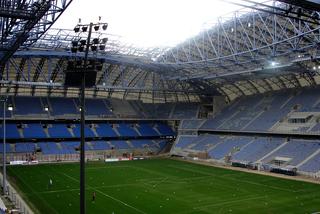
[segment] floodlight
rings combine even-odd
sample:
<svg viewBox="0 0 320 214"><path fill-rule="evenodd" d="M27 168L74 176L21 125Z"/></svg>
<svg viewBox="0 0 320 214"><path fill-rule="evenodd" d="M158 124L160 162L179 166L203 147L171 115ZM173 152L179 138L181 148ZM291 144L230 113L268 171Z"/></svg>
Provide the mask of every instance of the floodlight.
<svg viewBox="0 0 320 214"><path fill-rule="evenodd" d="M91 50L93 51L97 51L97 46L91 46Z"/></svg>
<svg viewBox="0 0 320 214"><path fill-rule="evenodd" d="M87 26L83 26L82 29L83 32L86 32L88 28Z"/></svg>
<svg viewBox="0 0 320 214"><path fill-rule="evenodd" d="M77 26L74 28L74 32L77 33L80 31L80 28L81 27Z"/></svg>
<svg viewBox="0 0 320 214"><path fill-rule="evenodd" d="M72 42L72 46L74 47L78 46L78 42L79 41L75 40L73 41Z"/></svg>
<svg viewBox="0 0 320 214"><path fill-rule="evenodd" d="M102 44L106 44L108 40L108 38L103 38L101 41Z"/></svg>
<svg viewBox="0 0 320 214"><path fill-rule="evenodd" d="M102 51L103 49L104 51L106 46L102 44L100 45L99 46L99 50L101 50Z"/></svg>
<svg viewBox="0 0 320 214"><path fill-rule="evenodd" d="M13 106L8 106L8 110L11 111L13 111Z"/></svg>
<svg viewBox="0 0 320 214"><path fill-rule="evenodd" d="M72 53L77 53L78 50L77 47L72 47L71 50Z"/></svg>
<svg viewBox="0 0 320 214"><path fill-rule="evenodd" d="M313 70L316 70L316 66L313 66Z"/></svg>
<svg viewBox="0 0 320 214"><path fill-rule="evenodd" d="M49 111L49 107L45 106L47 107L44 107L44 111L48 112Z"/></svg>
<svg viewBox="0 0 320 214"><path fill-rule="evenodd" d="M92 42L94 43L92 44L99 44L99 39L98 38L94 38Z"/></svg>
<svg viewBox="0 0 320 214"><path fill-rule="evenodd" d="M97 26L94 26L94 30L97 31L98 31L100 26L99 25L95 25Z"/></svg>
<svg viewBox="0 0 320 214"><path fill-rule="evenodd" d="M249 27L251 27L251 23L249 21L248 26Z"/></svg>
<svg viewBox="0 0 320 214"><path fill-rule="evenodd" d="M102 27L103 30L106 30L108 26L108 24L104 24Z"/></svg>
<svg viewBox="0 0 320 214"><path fill-rule="evenodd" d="M84 46L79 46L78 50L81 52L85 51L84 50Z"/></svg>
<svg viewBox="0 0 320 214"><path fill-rule="evenodd" d="M273 61L271 63L272 66L275 66L277 63Z"/></svg>
<svg viewBox="0 0 320 214"><path fill-rule="evenodd" d="M319 64L318 69L320 69L320 65Z"/></svg>
<svg viewBox="0 0 320 214"><path fill-rule="evenodd" d="M82 39L84 40L80 40L80 44L82 45L86 45L86 40Z"/></svg>

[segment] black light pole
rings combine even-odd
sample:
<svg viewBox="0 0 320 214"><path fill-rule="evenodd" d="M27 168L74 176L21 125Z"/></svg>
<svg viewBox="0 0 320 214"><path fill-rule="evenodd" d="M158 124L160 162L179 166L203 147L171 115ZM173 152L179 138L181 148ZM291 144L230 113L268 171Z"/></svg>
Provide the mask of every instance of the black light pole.
<svg viewBox="0 0 320 214"><path fill-rule="evenodd" d="M86 78L87 74L89 74L88 63L88 59L89 49L91 46L91 49L97 51L99 46L99 50L103 51L105 48L105 44L108 40L105 38L101 40L102 44L99 45L100 38L96 38L91 42L92 31L93 27L97 32L101 25L103 30L106 30L108 25L107 23L99 23L95 24L91 23L87 25L78 24L74 29L76 33L80 31L80 27L85 33L88 28L88 35L86 41L85 48L85 52L83 64L79 70L81 71L81 83L80 87L81 93L80 101L81 121L81 132L80 155L80 214L86 214L85 197L85 89L87 85L91 85L90 78L87 81ZM83 51L84 44L82 42L81 46L77 47L79 41L73 41L73 45L71 49L72 52L75 53L78 51ZM93 66L93 70L96 68ZM86 85L86 80L88 83Z"/></svg>
<svg viewBox="0 0 320 214"><path fill-rule="evenodd" d="M2 101L3 101L3 195L6 195L7 191L6 184L6 104L7 98L4 97Z"/></svg>
<svg viewBox="0 0 320 214"><path fill-rule="evenodd" d="M81 214L85 214L85 88L85 84L86 78L85 80L86 75L85 74L87 70L87 65L89 48L90 44L92 29L93 23L90 23L85 52L84 65L84 69L82 73L81 96L81 133L80 164L80 212Z"/></svg>

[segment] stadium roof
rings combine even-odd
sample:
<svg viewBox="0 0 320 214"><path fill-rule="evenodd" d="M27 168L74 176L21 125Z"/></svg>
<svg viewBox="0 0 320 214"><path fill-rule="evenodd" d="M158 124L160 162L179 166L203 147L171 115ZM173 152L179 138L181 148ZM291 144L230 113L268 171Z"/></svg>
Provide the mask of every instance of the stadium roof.
<svg viewBox="0 0 320 214"><path fill-rule="evenodd" d="M97 34L92 37L109 37L107 49L89 57L99 59L103 64L102 70L98 72L96 87L87 91L88 96L115 97L127 99L139 99L149 102L180 101L195 101L220 94L231 100L241 96L283 89L318 85L320 81L319 75L320 67L318 45L319 47L320 17L319 12L288 4L277 1L269 1L261 3L250 0L232 2L244 8L219 18L210 28L204 29L200 34L172 48L160 48L146 49L136 48L121 42L121 38L114 35ZM6 87L1 87L1 93L7 93L44 96L48 95L65 96L78 96L79 90L75 88L65 88L63 84L67 60L84 57L80 54L73 54L69 51L71 40L85 38L87 33L75 34L70 30L56 29L51 29L39 39L32 43L24 42L7 62L3 70L0 82Z"/></svg>

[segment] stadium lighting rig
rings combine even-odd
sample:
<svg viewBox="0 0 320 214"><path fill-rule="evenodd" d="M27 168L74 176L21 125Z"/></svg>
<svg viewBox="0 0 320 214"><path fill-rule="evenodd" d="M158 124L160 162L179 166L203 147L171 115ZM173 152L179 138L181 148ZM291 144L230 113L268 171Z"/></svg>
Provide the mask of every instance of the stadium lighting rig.
<svg viewBox="0 0 320 214"><path fill-rule="evenodd" d="M95 38L91 39L93 31L107 30L108 23L100 23L80 24L81 20L79 18L79 24L75 25L74 32L77 33L87 33L87 38L83 39L75 40L71 42L71 53L76 54L79 52L84 52L84 59L82 60L76 59L78 60L69 61L66 73L65 82L65 86L79 87L81 90L81 101L79 109L81 109L81 132L80 155L80 213L85 214L86 207L85 206L85 87L94 87L96 80L97 70L101 70L103 62L93 59L88 60L89 51L96 53L99 51L104 51L108 40L108 38ZM99 21L102 19L99 17Z"/></svg>

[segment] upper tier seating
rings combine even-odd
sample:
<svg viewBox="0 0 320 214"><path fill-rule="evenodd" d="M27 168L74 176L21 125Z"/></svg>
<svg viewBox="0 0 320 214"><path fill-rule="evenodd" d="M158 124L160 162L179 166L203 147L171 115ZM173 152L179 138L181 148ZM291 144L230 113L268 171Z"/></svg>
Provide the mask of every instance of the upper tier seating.
<svg viewBox="0 0 320 214"><path fill-rule="evenodd" d="M261 131L270 131L279 122L285 120L290 113L295 111L306 112L315 112L320 116L320 96L319 94L320 88L312 89L304 89L298 92L290 91L273 93L264 97L255 95L255 96L244 97L235 101L229 106L223 109L211 119L206 120L199 129L202 130L230 130ZM302 132L318 131L319 126L315 126L309 131L309 126L296 128L295 130Z"/></svg>
<svg viewBox="0 0 320 214"><path fill-rule="evenodd" d="M198 111L199 109L199 105L194 103L187 103L189 104L183 103L177 103L175 106L174 110L172 114L171 118L178 119L192 118L197 118Z"/></svg>
<svg viewBox="0 0 320 214"><path fill-rule="evenodd" d="M201 125L201 124L205 122L204 120L182 120L181 122L180 129L198 129Z"/></svg>
<svg viewBox="0 0 320 214"><path fill-rule="evenodd" d="M57 98L53 97L49 99L49 100L52 110L51 108L52 115L61 115L76 114L80 114L79 110L77 108L73 99L67 98Z"/></svg>
<svg viewBox="0 0 320 214"><path fill-rule="evenodd" d="M37 114L47 114L47 112L45 112L43 107L42 106L40 98L36 97L16 97L15 100L15 106L14 110L16 115L20 115Z"/></svg>
<svg viewBox="0 0 320 214"><path fill-rule="evenodd" d="M101 99L88 99L85 101L86 109L86 114L89 115L100 115L102 116L113 115L113 114L110 110Z"/></svg>

